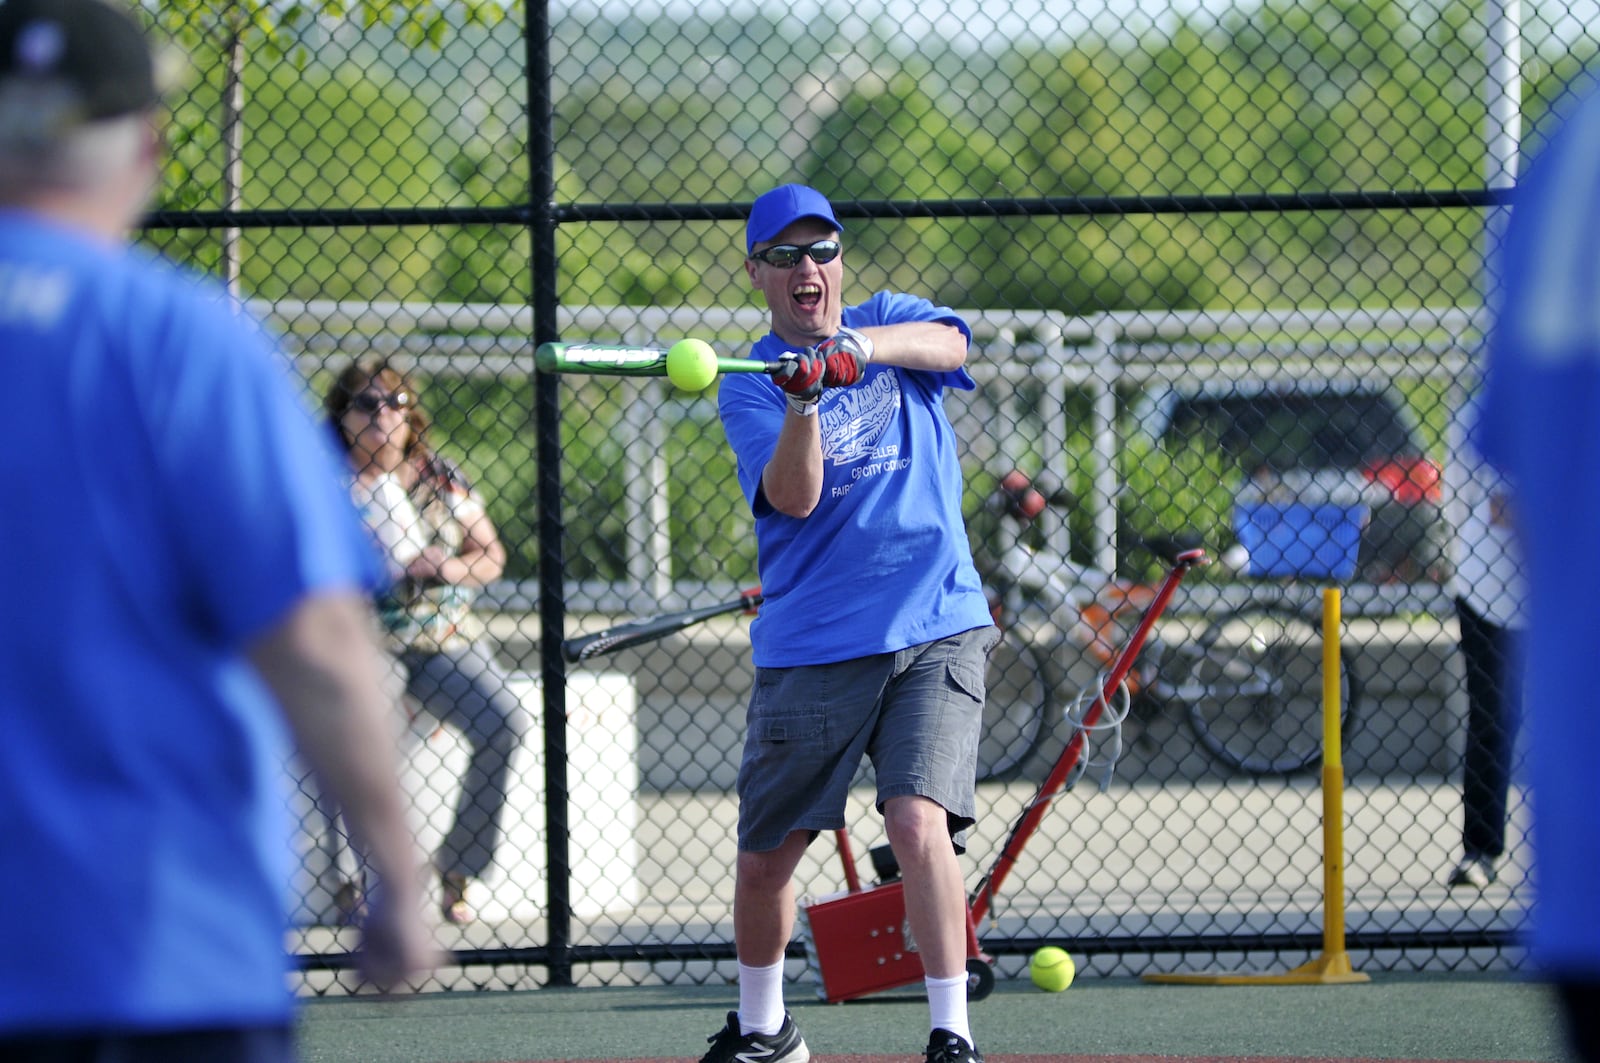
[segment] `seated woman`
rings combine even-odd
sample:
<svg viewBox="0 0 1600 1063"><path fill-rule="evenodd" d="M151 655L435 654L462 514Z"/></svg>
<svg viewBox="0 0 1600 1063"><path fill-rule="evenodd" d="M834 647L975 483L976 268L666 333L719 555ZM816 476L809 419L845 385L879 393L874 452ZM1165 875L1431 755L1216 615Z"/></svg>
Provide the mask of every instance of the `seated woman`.
<svg viewBox="0 0 1600 1063"><path fill-rule="evenodd" d="M465 924L476 917L465 897L469 881L481 877L492 861L500 836L512 755L528 732L529 718L505 687L505 678L490 652L465 631L476 589L500 576L506 554L482 501L458 467L434 453L428 442L429 420L409 379L385 361L365 358L344 369L327 395L324 406L351 463L353 497L389 560L393 584L377 605L387 636L404 674L407 694L427 713L462 732L472 749L452 824L434 860L441 882L441 910L446 921Z"/></svg>

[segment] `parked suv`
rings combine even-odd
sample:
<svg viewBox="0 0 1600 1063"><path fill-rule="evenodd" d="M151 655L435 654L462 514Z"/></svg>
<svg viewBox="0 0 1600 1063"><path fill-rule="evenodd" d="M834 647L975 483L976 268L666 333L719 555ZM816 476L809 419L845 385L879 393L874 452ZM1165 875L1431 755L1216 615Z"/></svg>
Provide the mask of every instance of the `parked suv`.
<svg viewBox="0 0 1600 1063"><path fill-rule="evenodd" d="M1255 507L1298 503L1308 507L1365 507L1352 578L1374 582L1441 580L1447 576L1447 529L1443 518L1440 469L1423 451L1409 407L1393 387L1379 383L1297 382L1289 385L1210 381L1203 385L1163 388L1149 394L1137 414L1142 429L1168 448L1195 440L1216 446L1241 473L1232 514L1237 528L1241 512L1259 512Z"/></svg>

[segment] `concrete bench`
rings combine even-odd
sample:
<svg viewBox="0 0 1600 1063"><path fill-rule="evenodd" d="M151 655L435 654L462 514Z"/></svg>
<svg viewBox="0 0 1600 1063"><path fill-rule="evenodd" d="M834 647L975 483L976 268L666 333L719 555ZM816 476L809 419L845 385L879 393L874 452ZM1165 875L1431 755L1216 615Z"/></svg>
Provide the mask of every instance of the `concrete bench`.
<svg viewBox="0 0 1600 1063"><path fill-rule="evenodd" d="M577 916L591 916L637 904L638 745L637 700L632 680L619 673L577 673L569 676L567 691L568 741L567 785L571 901ZM514 756L501 843L488 873L469 887L468 900L482 921L532 921L544 918L548 905L542 682L535 674L513 673L506 684L533 720L528 741ZM308 771L297 761L290 766L290 805L298 824L293 844L300 861L292 888L297 925L336 925L340 917L334 891L355 874L358 859L316 801ZM448 829L468 758L467 745L457 732L424 714L414 714L403 740L402 786L410 798L410 821L423 852L433 853ZM433 896L429 911L438 911L438 897Z"/></svg>

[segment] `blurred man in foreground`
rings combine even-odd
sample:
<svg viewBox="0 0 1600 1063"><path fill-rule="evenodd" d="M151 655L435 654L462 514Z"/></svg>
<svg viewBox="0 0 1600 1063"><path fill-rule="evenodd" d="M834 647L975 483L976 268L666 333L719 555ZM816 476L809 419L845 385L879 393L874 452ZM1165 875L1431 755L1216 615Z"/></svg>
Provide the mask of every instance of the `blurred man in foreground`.
<svg viewBox="0 0 1600 1063"><path fill-rule="evenodd" d="M420 915L419 863L397 783L397 714L381 683L381 663L364 589L381 574L325 444L276 354L220 292L128 247L125 234L143 210L159 171L157 66L145 37L122 0L0 0L0 365L11 402L0 432L0 476L10 495L0 511L0 555L10 559L9 603L0 622L0 872L15 902L0 951L0 1057L14 1059L283 1063L295 1057L284 938L292 867L284 783L290 735L344 810L385 888L367 923L363 956L369 978L390 986L425 968L431 951Z"/></svg>
<svg viewBox="0 0 1600 1063"><path fill-rule="evenodd" d="M1594 555L1600 538L1600 243L1600 97L1592 86L1567 110L1517 188L1499 270L1504 284L1489 347L1480 450L1506 471L1511 484L1511 519L1526 565L1527 623L1524 659L1536 896L1532 912L1531 959L1559 987L1574 1047L1582 1061L1600 1061L1600 909L1594 904L1596 867L1600 867L1600 821L1595 814L1595 756L1600 747L1600 690L1595 678L1594 653L1600 642L1600 567Z"/></svg>

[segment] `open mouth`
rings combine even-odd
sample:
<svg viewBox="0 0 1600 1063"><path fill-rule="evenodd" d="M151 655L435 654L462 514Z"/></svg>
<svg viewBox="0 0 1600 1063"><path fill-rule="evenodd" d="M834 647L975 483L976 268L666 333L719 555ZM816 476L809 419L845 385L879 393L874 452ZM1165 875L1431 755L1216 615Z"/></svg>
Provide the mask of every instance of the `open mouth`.
<svg viewBox="0 0 1600 1063"><path fill-rule="evenodd" d="M813 283L803 283L796 286L791 293L795 302L805 309L813 309L821 302L823 294L820 286Z"/></svg>

